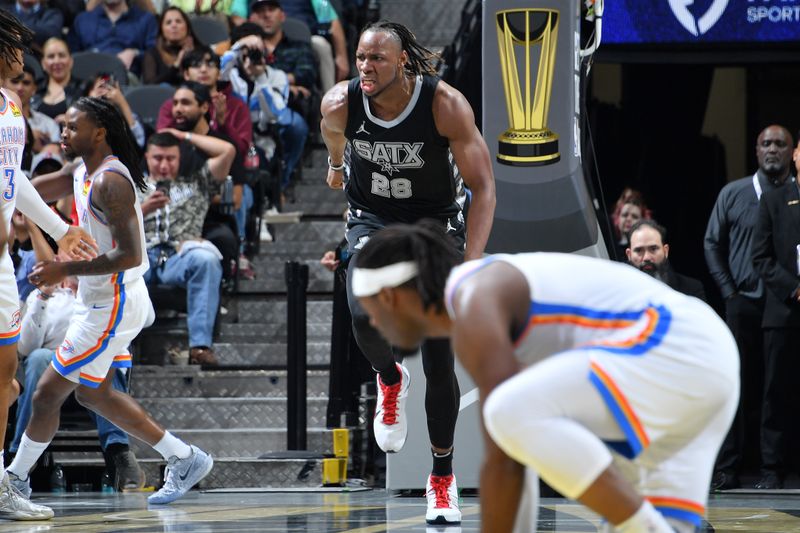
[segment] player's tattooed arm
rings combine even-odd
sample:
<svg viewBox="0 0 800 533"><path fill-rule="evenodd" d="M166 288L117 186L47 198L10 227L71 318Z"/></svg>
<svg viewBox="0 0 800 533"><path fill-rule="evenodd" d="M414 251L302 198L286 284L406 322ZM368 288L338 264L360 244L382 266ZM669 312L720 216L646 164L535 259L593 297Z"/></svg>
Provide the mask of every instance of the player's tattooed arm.
<svg viewBox="0 0 800 533"><path fill-rule="evenodd" d="M100 275L116 273L139 265L143 254L139 225L134 206L136 201L135 193L131 182L119 174L107 172L98 177L92 185L91 208L104 218L115 244L114 248L90 261L65 262L67 275Z"/></svg>

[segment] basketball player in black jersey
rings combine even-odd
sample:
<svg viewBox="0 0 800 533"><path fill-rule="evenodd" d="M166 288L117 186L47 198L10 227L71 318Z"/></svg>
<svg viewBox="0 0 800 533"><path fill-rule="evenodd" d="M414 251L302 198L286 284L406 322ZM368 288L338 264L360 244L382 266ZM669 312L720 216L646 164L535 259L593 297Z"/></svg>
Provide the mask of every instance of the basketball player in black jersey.
<svg viewBox="0 0 800 533"><path fill-rule="evenodd" d="M359 78L338 83L323 97L321 130L329 152L328 186L344 190L350 206L346 237L351 257L359 251L372 233L392 223L412 223L423 218L438 220L459 243L466 260L482 256L491 228L495 204L495 186L488 149L476 126L472 109L461 93L434 76L431 60L435 55L417 43L413 34L401 24L381 21L368 26L361 34L355 56ZM452 468L453 439L460 398L452 351L448 339L428 340L422 347L422 361L427 383L425 402L428 429L433 453L433 468L426 485L428 508L425 519L430 523L460 523L456 483ZM377 444L386 452L400 451L407 437L405 405L409 383L408 371L397 363L392 348L369 323L369 317L352 294L351 280L348 274L348 296L356 341L378 374L378 400L374 425ZM468 220L464 220L465 185L471 195Z"/></svg>

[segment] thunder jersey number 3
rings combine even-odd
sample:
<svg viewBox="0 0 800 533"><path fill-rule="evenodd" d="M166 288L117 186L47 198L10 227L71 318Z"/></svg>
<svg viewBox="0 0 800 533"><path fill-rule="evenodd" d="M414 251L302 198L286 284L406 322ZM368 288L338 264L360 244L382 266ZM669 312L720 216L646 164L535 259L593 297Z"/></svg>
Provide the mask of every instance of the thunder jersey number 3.
<svg viewBox="0 0 800 533"><path fill-rule="evenodd" d="M7 168L4 172L5 176L7 179L7 185L3 194L4 200L9 201L14 200L15 190L15 169L11 168Z"/></svg>

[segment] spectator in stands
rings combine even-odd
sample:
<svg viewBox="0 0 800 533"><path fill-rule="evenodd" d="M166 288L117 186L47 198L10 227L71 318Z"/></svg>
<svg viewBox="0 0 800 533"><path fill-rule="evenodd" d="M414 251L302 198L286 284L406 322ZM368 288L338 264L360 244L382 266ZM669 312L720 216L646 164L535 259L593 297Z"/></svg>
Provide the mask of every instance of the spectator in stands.
<svg viewBox="0 0 800 533"><path fill-rule="evenodd" d="M632 226L641 219L652 219L652 212L647 208L641 193L630 188L625 188L615 204L611 217L616 239L615 248L616 255L615 259L619 261L627 261L626 250L628 246L628 234Z"/></svg>
<svg viewBox="0 0 800 533"><path fill-rule="evenodd" d="M678 292L707 301L702 283L698 280L678 273L672 268L668 258L670 249L667 239L667 233L665 228L652 220L640 220L633 225L629 233L630 243L626 251L628 260L631 265L665 283Z"/></svg>
<svg viewBox="0 0 800 533"><path fill-rule="evenodd" d="M338 15L329 1L325 0L282 0L283 8L288 16L301 20L308 26L312 33L311 42L312 47L319 64L320 78L323 93L327 92L335 83L349 77L350 69L345 32Z"/></svg>
<svg viewBox="0 0 800 533"><path fill-rule="evenodd" d="M22 73L19 77L5 81L5 87L17 93L21 101L23 114L32 131L34 143L32 152L37 153L47 144L60 142L61 129L53 119L44 114L32 109L31 100L36 91L35 74L30 65L24 64Z"/></svg>
<svg viewBox="0 0 800 533"><path fill-rule="evenodd" d="M194 32L189 18L180 8L172 6L167 8L160 16L158 26L158 32L155 46L149 49L143 54L142 81L146 84L156 84L165 83L171 85L176 85L182 81L182 60L188 52L201 44Z"/></svg>
<svg viewBox="0 0 800 533"><path fill-rule="evenodd" d="M316 85L317 79L317 71L310 46L306 43L290 39L283 31L283 26L286 16L278 0L257 0L251 4L250 21L259 25L263 29L266 36L264 40L267 57L267 63L272 67L283 71L287 74L291 95L288 103L291 107L307 118L309 98Z"/></svg>
<svg viewBox="0 0 800 533"><path fill-rule="evenodd" d="M247 105L234 94L230 82L220 82L220 59L211 49L205 46L199 46L184 55L181 64L182 81L190 81L199 83L208 87L212 102L209 123L211 132L226 135L235 145L239 154L246 154L253 140L253 127ZM160 109L156 128L177 127L177 122L173 115L173 100L166 100Z"/></svg>
<svg viewBox="0 0 800 533"><path fill-rule="evenodd" d="M254 122L255 131L265 137L272 125L277 125L283 148L282 153L283 173L281 186L284 191L288 187L292 174L302 155L308 133L308 125L301 115L288 107L289 83L287 74L266 64L265 45L264 41L266 35L261 27L253 23L247 22L235 28L231 33L231 39L234 43L230 50L223 55L221 62L222 79L231 81L234 93L248 103Z"/></svg>
<svg viewBox="0 0 800 533"><path fill-rule="evenodd" d="M141 55L155 45L158 26L155 16L151 13L142 10L134 5L129 6L126 0L103 0L102 5L80 14L76 18L68 36L70 47L73 52L82 51L96 51L116 55L123 63L127 69L139 75L141 67Z"/></svg>
<svg viewBox="0 0 800 533"><path fill-rule="evenodd" d="M133 113L120 87L119 80L116 80L113 74L106 72L98 72L92 79L88 80L84 83L83 95L107 100L115 104L129 125L136 141L140 148L144 148L145 138L145 133L144 128L137 115Z"/></svg>
<svg viewBox="0 0 800 533"><path fill-rule="evenodd" d="M42 68L46 75L46 79L31 102L31 106L36 110L52 118L63 127L64 115L69 105L80 95L81 81L72 77L73 60L67 42L57 36L47 40L43 46Z"/></svg>
<svg viewBox="0 0 800 533"><path fill-rule="evenodd" d="M203 237L212 242L223 255L223 275L225 280L231 280L233 273L232 267L235 263L239 248L237 234L236 221L227 210L237 211L241 206L244 195L245 175L240 155L236 154L229 172L231 179L231 197L223 199L219 191L212 191L211 200L212 207L209 211L203 230ZM174 96L172 109L173 121L177 130L215 137L235 146L234 142L224 133L211 130L207 117L212 104L208 87L198 82L184 81L179 87ZM180 147L181 155L180 174L191 175L200 170L208 158L208 154L203 150L190 143L182 143ZM158 131L172 131L169 127ZM226 202L233 205L221 205ZM245 126L251 127L248 121Z"/></svg>
<svg viewBox="0 0 800 533"><path fill-rule="evenodd" d="M179 7L184 13L200 16L211 17L216 18L227 25L230 23L234 25L240 24L246 20L247 16L247 0L169 0L169 5ZM216 43L204 43L210 45Z"/></svg>
<svg viewBox="0 0 800 533"><path fill-rule="evenodd" d="M41 55L41 47L49 38L61 36L64 25L64 17L60 10L48 6L45 0L18 0L14 1L4 0L1 7L13 13L23 24L34 32L34 40L30 45L37 54Z"/></svg>
<svg viewBox="0 0 800 533"><path fill-rule="evenodd" d="M207 46L200 46L185 55L182 64L182 72L185 80L199 83L209 88L211 99L209 114L210 134L231 142L236 146L238 152L231 170L233 182L233 201L236 212L236 221L240 243L239 274L248 279L254 278L254 272L248 259L242 254L245 240L244 228L247 218L248 212L254 204L253 191L247 181L242 159L243 155L247 154L253 144L253 127L247 107L242 100L233 94L230 82L220 82L219 57ZM173 100L167 100L160 109L157 128L177 127L178 125L173 115ZM201 130L204 128L202 121L198 120Z"/></svg>
<svg viewBox="0 0 800 533"><path fill-rule="evenodd" d="M40 378L52 360L55 350L63 341L74 310L78 280L74 277L69 277L59 286L41 285L27 296L24 315L21 324L18 351L24 373L24 388L18 400L16 427L14 436L8 449L11 454L16 453L31 415L33 395ZM127 434L102 417L90 412L97 425L98 435L108 471L115 474L115 487L118 491L143 487L145 479L130 448ZM53 251L39 228L20 214L15 216L15 229L18 238L30 238L36 261L53 260ZM127 393L125 376L121 369L116 369L112 385L114 389Z"/></svg>
<svg viewBox="0 0 800 533"><path fill-rule="evenodd" d="M759 168L755 174L729 183L720 191L707 226L704 243L706 262L725 302L726 320L737 342L741 360L742 394L738 413L718 456L712 483L713 489L728 489L739 487L738 473L745 450L745 414L762 406L762 399L758 393L760 386L776 376L761 378L761 365L763 350L762 322L765 298L764 286L753 266L751 250L762 193L780 187L790 176L792 149L791 134L783 126L773 125L762 130L757 138L756 151ZM781 475L770 467L776 464L777 445L781 435L769 434L761 419L761 436L762 478L755 484L758 489L773 489L782 487Z"/></svg>
<svg viewBox="0 0 800 533"><path fill-rule="evenodd" d="M213 329L219 304L220 283L222 278L221 254L215 246L202 238L202 231L209 205L209 198L216 182L224 181L228 174L235 152L233 145L211 136L173 130L152 135L148 140L145 156L149 173L150 191L140 198L151 270L144 277L149 285L163 284L184 287L187 292L187 297L190 362L194 364L218 364L212 346ZM181 140L192 144L208 154L209 158L198 171L190 175L180 175L181 153L179 146Z"/></svg>

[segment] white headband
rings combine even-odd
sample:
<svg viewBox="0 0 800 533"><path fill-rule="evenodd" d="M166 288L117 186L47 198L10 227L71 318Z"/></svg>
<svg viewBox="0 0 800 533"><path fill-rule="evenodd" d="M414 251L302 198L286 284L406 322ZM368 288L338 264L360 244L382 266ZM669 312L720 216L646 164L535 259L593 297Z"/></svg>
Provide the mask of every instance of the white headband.
<svg viewBox="0 0 800 533"><path fill-rule="evenodd" d="M352 285L352 289L354 296L359 297L373 296L385 288L397 287L415 277L418 273L418 267L416 262L410 261L396 263L375 269L363 268L355 268L353 274Z"/></svg>

